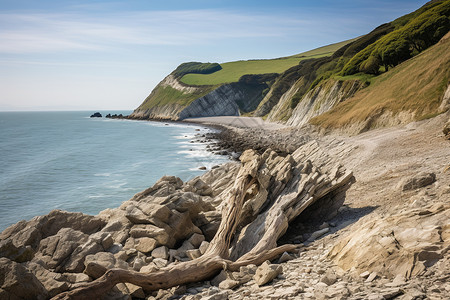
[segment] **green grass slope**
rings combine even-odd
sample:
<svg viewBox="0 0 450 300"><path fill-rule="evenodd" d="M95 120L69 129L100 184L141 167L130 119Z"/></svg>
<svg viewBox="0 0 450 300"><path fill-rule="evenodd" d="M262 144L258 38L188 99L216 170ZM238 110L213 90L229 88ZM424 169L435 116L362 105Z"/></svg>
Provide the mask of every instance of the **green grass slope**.
<svg viewBox="0 0 450 300"><path fill-rule="evenodd" d="M210 74L186 74L181 78L181 82L188 85L215 85L227 83L238 82L243 75L254 74L282 73L293 66L298 65L300 61L313 58L318 58L332 55L336 50L354 40L346 41L318 48L310 51L287 57L275 59L239 61L231 62L220 64L222 69Z"/></svg>

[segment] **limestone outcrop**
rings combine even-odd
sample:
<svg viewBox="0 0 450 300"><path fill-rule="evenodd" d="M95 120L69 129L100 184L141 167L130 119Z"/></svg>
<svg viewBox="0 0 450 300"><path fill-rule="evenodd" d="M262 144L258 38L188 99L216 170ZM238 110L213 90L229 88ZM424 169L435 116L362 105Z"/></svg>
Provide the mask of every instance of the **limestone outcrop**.
<svg viewBox="0 0 450 300"><path fill-rule="evenodd" d="M243 190L246 200L242 206L241 221L231 245L230 258L239 259L244 266L246 261L252 262L259 257L267 257L266 251L278 246L276 242L284 233L291 222L312 203L321 203L329 208L319 211L322 218L334 215L344 199L345 191L351 183L352 174L335 163L317 144L309 143L297 150L292 156L282 157L269 149L262 155L246 151L240 159L254 169L248 171L236 163L225 164L185 183L175 176L164 176L152 187L138 194L115 209L108 209L95 216L60 211L56 210L45 216L37 217L27 222L22 221L6 229L1 235L0 251L4 267L13 269L22 274L11 279L14 284L3 283L1 293L16 293L13 288L32 286L28 293L39 295L44 299L75 288L102 276L111 269L150 274L175 264L201 259L215 247L216 232L222 222L224 210L230 209L226 200L235 193L235 179L243 172L251 172L256 180ZM280 274L280 267L262 268L258 273L267 282ZM254 273L245 277L250 280ZM3 282L10 282L9 276ZM252 161L259 161L257 166ZM261 226L266 221L267 227Z"/></svg>
<svg viewBox="0 0 450 300"><path fill-rule="evenodd" d="M424 274L427 268L432 266L445 256L450 248L450 204L443 202L437 203L416 209L407 209L399 213L384 217L378 216L355 228L349 235L332 248L329 254L330 259L336 261L339 266L345 270L356 269L361 273L365 271L372 272L392 278L399 276L409 278Z"/></svg>

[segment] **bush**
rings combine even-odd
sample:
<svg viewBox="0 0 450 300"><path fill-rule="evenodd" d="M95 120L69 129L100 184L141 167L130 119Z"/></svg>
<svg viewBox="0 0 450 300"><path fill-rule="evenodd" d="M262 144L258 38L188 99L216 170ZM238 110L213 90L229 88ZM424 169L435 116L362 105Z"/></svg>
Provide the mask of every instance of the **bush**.
<svg viewBox="0 0 450 300"><path fill-rule="evenodd" d="M190 62L186 62L188 63L184 63L177 67L177 68L173 73L175 76L180 77L185 76L183 75L191 73L200 74L209 74L213 73L222 69L222 67L217 63L210 63Z"/></svg>

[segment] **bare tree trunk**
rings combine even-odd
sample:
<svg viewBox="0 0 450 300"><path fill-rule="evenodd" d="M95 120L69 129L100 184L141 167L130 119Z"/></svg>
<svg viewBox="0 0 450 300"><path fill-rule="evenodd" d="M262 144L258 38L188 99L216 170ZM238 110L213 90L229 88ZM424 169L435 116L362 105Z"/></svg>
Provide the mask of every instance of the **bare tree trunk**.
<svg viewBox="0 0 450 300"><path fill-rule="evenodd" d="M219 228L204 255L194 260L170 265L157 271L148 274L120 269L112 269L96 280L70 291L57 295L52 299L89 299L100 298L113 288L117 283L130 283L141 287L147 292L164 289L183 284L210 279L222 269L236 271L241 267L250 264L258 265L267 260L272 260L285 251L292 251L296 249L297 245L285 245L278 247L276 242L287 229L289 223L318 198L324 196L331 191L349 182L352 175L348 173L322 174L308 162L298 166L288 189L277 197L271 207L264 212L257 211L258 215L251 223L240 230L239 238L233 240L235 234L241 225L243 207L250 187L256 185L262 189L267 187L267 183L262 187L258 181L258 174L264 163L262 157L252 150L246 150L241 157L242 165L222 211L222 218ZM288 157L285 161L288 169L293 168L294 160ZM230 255L230 246L233 252L233 261L229 259Z"/></svg>

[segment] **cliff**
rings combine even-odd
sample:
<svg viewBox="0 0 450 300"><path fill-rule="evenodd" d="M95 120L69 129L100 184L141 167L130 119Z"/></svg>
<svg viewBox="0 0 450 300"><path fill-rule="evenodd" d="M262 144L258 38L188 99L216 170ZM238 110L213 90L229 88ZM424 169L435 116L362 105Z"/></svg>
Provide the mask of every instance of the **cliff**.
<svg viewBox="0 0 450 300"><path fill-rule="evenodd" d="M270 60L239 61L221 64L186 63L182 65L158 85L140 107L132 114L132 118L144 118L181 120L186 118L244 114L263 118L272 122L278 122L291 126L301 126L311 123L327 130L338 130L354 133L365 131L378 127L399 124L434 116L444 111L442 103L445 91L450 83L448 45L446 35L450 28L450 0L430 1L414 12L382 25L365 35L355 39L331 45L293 56Z"/></svg>
<svg viewBox="0 0 450 300"><path fill-rule="evenodd" d="M258 75L251 75L243 76L238 82L213 86L189 86L181 82L175 75L171 74L164 79L152 92L147 98L129 117L135 119L159 119L182 120L188 118L216 116L239 116L241 112L245 113L253 110L263 98L263 91L269 87L265 81L273 77L273 73L262 76Z"/></svg>

